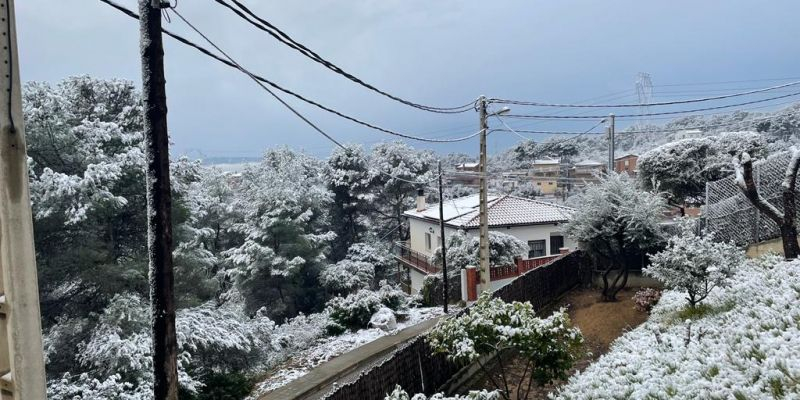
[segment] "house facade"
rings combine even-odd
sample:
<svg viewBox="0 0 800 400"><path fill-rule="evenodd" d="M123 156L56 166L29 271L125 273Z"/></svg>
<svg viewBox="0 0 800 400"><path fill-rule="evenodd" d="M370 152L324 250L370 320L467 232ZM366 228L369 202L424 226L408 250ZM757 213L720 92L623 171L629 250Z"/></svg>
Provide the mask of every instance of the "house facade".
<svg viewBox="0 0 800 400"><path fill-rule="evenodd" d="M576 186L585 186L586 184L598 182L600 177L606 170L606 165L600 162L593 160L585 160L574 164L572 168L571 175L572 180Z"/></svg>
<svg viewBox="0 0 800 400"><path fill-rule="evenodd" d="M479 179L480 163L469 162L471 163L463 163L455 166L455 172L451 173L448 178L449 183L459 184L467 186L477 186L479 183Z"/></svg>
<svg viewBox="0 0 800 400"><path fill-rule="evenodd" d="M568 207L514 196L488 196L488 208L489 230L510 234L528 244L527 260L559 255L563 248L575 249L576 243L563 234L563 225L571 216L574 210ZM427 261L441 244L438 204L427 205L420 201L416 209L405 211L404 216L408 219L410 238L405 242L399 244L401 251L396 257L408 274L412 293L420 290L425 276L439 271L438 266L430 265ZM445 241L461 230L469 237L479 237L479 195L471 195L444 202ZM493 281L493 286L500 286L508 282L500 280L497 282Z"/></svg>
<svg viewBox="0 0 800 400"><path fill-rule="evenodd" d="M632 176L636 175L637 170L638 171L637 167L638 155L634 154L628 154L621 157L615 158L615 171L619 173L626 173Z"/></svg>
<svg viewBox="0 0 800 400"><path fill-rule="evenodd" d="M561 175L561 163L559 159L541 159L532 161L530 173L531 174L533 183L539 192L544 195L550 195L555 193L558 188L558 179Z"/></svg>

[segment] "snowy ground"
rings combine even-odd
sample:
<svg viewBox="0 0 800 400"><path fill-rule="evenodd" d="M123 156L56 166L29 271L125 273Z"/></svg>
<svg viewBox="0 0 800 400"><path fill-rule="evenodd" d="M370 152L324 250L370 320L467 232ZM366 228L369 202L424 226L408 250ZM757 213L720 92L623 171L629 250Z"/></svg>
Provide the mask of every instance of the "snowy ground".
<svg viewBox="0 0 800 400"><path fill-rule="evenodd" d="M280 366L274 369L266 379L259 383L254 391L248 399L252 400L266 393L276 389L304 375L317 366L329 360L381 337L394 334L406 328L443 314L442 307L432 307L428 308L413 308L408 311L408 319L402 322L398 322L397 327L394 331L387 332L376 328L363 329L355 332L347 332L339 336L322 338L307 349L289 359Z"/></svg>
<svg viewBox="0 0 800 400"><path fill-rule="evenodd" d="M666 292L646 323L618 339L607 353L583 372L572 377L555 398L561 399L663 399L725 399L800 398L800 261L788 263L773 258L749 262L735 275L732 287L716 291L705 303L704 312L694 317L685 312L686 302L682 293Z"/></svg>

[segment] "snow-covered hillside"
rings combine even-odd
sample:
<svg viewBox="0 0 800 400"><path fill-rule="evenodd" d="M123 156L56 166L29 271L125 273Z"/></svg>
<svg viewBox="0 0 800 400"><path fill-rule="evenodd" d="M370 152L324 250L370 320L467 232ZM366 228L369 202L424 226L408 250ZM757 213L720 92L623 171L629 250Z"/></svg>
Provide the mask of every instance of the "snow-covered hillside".
<svg viewBox="0 0 800 400"><path fill-rule="evenodd" d="M554 398L561 399L662 399L731 399L800 398L800 284L800 261L785 262L775 257L768 257L746 263L734 277L732 286L712 294L696 312L687 312L685 294L673 291L666 291L646 323L617 340L610 351L582 373L572 377Z"/></svg>

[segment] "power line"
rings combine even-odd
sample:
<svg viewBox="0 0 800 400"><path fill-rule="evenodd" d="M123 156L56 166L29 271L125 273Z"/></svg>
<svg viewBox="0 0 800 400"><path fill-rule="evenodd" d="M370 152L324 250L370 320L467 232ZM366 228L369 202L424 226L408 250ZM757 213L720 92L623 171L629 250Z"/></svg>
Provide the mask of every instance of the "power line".
<svg viewBox="0 0 800 400"><path fill-rule="evenodd" d="M267 87L248 71L243 68L230 56L217 46L177 11L173 8L173 12L186 24L218 51L222 54L241 71L250 77L254 82L271 95L294 114L319 133L342 149L347 150L345 146L344 146L304 116Z"/></svg>
<svg viewBox="0 0 800 400"><path fill-rule="evenodd" d="M280 42L293 49L310 59L322 65L332 71L364 87L391 99L414 108L430 112L451 114L454 113L461 113L470 110L474 101L458 107L433 107L412 102L386 92L374 86L347 72L338 66L322 57L312 50L293 39L287 34L266 20L260 17L243 4L237 0L231 0L241 11L235 8L223 0L214 0L219 4L231 10L241 18L257 28L265 32Z"/></svg>
<svg viewBox="0 0 800 400"><path fill-rule="evenodd" d="M726 81L706 82L687 83L669 84L654 85L654 87L670 87L693 86L718 85L725 84L740 83L763 82L789 80L796 80L800 79L800 77L787 77L783 78L771 78L761 79L739 80Z"/></svg>
<svg viewBox="0 0 800 400"><path fill-rule="evenodd" d="M669 115L684 114L735 107L765 102L800 95L800 92L793 92L788 94L774 97L746 102L727 105L686 110L650 113L625 114L615 116L618 118L633 118L645 116L652 116ZM528 119L594 119L603 118L606 116L598 115L529 115L507 114L503 116L507 118Z"/></svg>
<svg viewBox="0 0 800 400"><path fill-rule="evenodd" d="M491 98L489 101L493 103L521 105L529 106L546 107L577 108L621 108L640 107L676 105L694 103L711 101L756 94L789 87L800 85L800 81L796 81L780 85L764 88L742 92L701 98L649 103L607 104L566 104L533 102ZM651 113L641 113L636 116L645 116L652 115Z"/></svg>
<svg viewBox="0 0 800 400"><path fill-rule="evenodd" d="M463 141L470 139L480 134L480 131L474 133L467 136L447 139L432 139L410 135L381 127L358 119L316 102L298 94L244 68L238 64L217 55L205 48L185 38L166 29L162 28L162 32L183 44L193 48L201 53L218 61L247 75L251 78L268 85L275 89L280 91L306 103L314 106L325 111L360 125L395 136L418 141L437 143L447 143ZM112 0L98 0L122 12L132 18L138 19L139 15L123 6L118 4Z"/></svg>
<svg viewBox="0 0 800 400"><path fill-rule="evenodd" d="M560 144L572 140L576 140L582 136L589 133L596 128L601 124L607 120L603 118L590 128L572 137L558 141L550 141L546 143L549 145ZM507 125L499 116L495 114L495 115L506 128L513 133L524 140L532 141L533 139L524 136L519 133Z"/></svg>

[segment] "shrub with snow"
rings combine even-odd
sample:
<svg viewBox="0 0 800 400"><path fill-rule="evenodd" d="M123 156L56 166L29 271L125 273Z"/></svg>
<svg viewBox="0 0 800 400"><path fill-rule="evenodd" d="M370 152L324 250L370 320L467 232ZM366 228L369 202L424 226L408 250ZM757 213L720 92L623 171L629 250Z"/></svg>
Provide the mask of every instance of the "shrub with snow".
<svg viewBox="0 0 800 400"><path fill-rule="evenodd" d="M449 359L459 363L478 362L486 375L491 377L486 365L480 363L480 357L511 349L530 364L520 379L530 378L540 384L544 384L556 379L563 379L577 358L583 339L579 330L571 326L569 317L563 309L555 312L546 318L538 318L529 302L517 302L507 303L484 292L469 312L455 318L448 318L439 322L425 338L436 353L445 353ZM508 398L510 392L502 365L501 357L494 357L504 376L502 386L492 380L497 389L502 392L504 398Z"/></svg>
<svg viewBox="0 0 800 400"><path fill-rule="evenodd" d="M409 295L404 292L398 285L391 284L384 280L379 283L379 288L377 292L381 302L385 306L394 311L399 311L407 309L411 300Z"/></svg>
<svg viewBox="0 0 800 400"><path fill-rule="evenodd" d="M326 308L332 321L341 326L351 329L357 329L367 327L372 316L381 306L381 300L377 293L366 289L362 289L345 297L335 297L327 302Z"/></svg>
<svg viewBox="0 0 800 400"><path fill-rule="evenodd" d="M485 390L477 391L471 391L466 395L446 396L440 393L434 394L429 397L423 394L410 395L398 385L390 394L387 394L384 400L497 400L501 398L496 391L490 392Z"/></svg>
<svg viewBox="0 0 800 400"><path fill-rule="evenodd" d="M729 279L744 260L744 253L733 244L727 243L715 242L711 234L698 235L693 228L693 223L689 220L680 221L680 233L670 238L666 248L662 251L650 257L651 265L642 270L644 274L659 280L668 288L685 292L690 306L693 307L706 298L714 288L726 285Z"/></svg>
<svg viewBox="0 0 800 400"><path fill-rule="evenodd" d="M450 276L458 276L463 268L469 265L477 265L479 261L479 238L467 236L465 232L460 231L448 238L447 249L448 272ZM517 257L524 257L529 249L527 244L514 236L490 230L489 235L490 265L513 265ZM441 265L441 247L435 250L430 262Z"/></svg>
<svg viewBox="0 0 800 400"><path fill-rule="evenodd" d="M685 307L684 293L672 290L665 292L647 322L622 336L613 343L610 351L583 372L572 377L554 398L562 400L573 399L649 399L732 399L799 398L800 392L800 316L800 261L786 262L772 258L745 263L734 275L731 286L712 292L695 318L686 320L682 317Z"/></svg>
<svg viewBox="0 0 800 400"><path fill-rule="evenodd" d="M352 291L369 287L373 280L375 272L374 266L368 263L360 261L353 261L348 259L344 259L334 264L328 265L320 274L319 279L323 287L334 293L347 293Z"/></svg>
<svg viewBox="0 0 800 400"><path fill-rule="evenodd" d="M650 312L651 310L659 300L661 297L661 291L657 289L653 288L643 288L636 292L632 299L635 303L634 308L639 311L646 312Z"/></svg>

